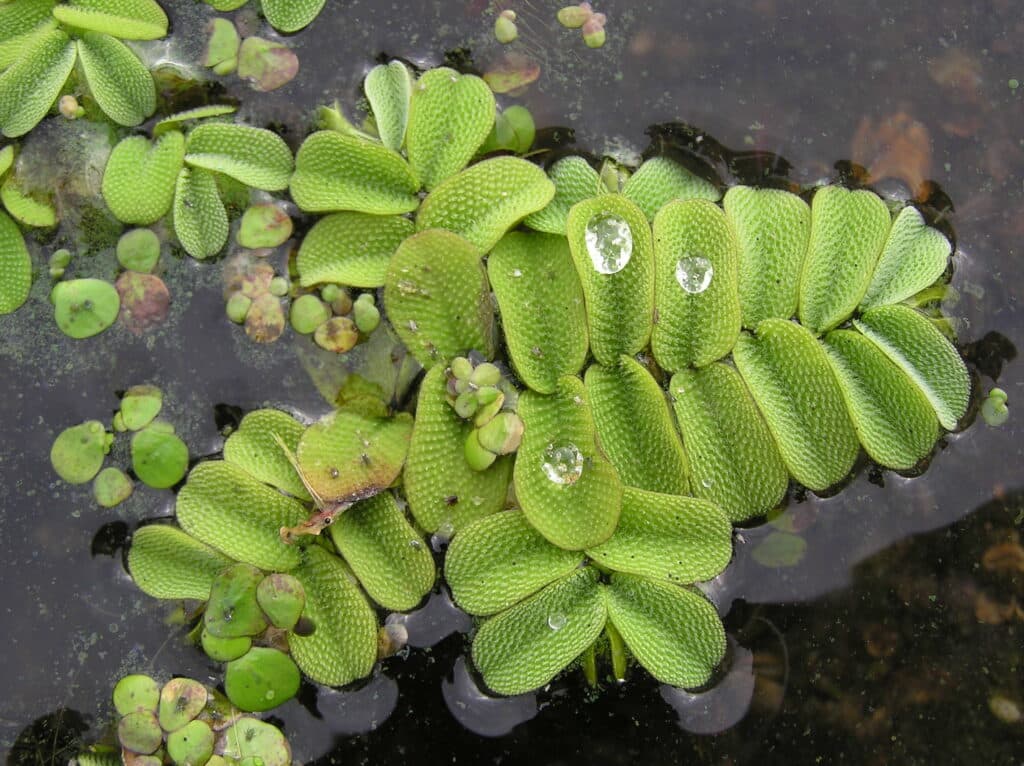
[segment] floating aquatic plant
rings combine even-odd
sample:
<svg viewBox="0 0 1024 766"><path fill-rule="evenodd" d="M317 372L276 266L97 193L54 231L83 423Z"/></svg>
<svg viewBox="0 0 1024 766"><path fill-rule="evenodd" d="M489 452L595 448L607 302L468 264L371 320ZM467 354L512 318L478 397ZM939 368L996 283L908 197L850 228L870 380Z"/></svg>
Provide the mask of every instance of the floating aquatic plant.
<svg viewBox="0 0 1024 766"><path fill-rule="evenodd" d="M270 25L280 32L289 33L296 32L309 25L319 15L327 0L261 0L261 6L263 13ZM218 11L224 12L236 10L245 4L249 0L205 0L206 3Z"/></svg>

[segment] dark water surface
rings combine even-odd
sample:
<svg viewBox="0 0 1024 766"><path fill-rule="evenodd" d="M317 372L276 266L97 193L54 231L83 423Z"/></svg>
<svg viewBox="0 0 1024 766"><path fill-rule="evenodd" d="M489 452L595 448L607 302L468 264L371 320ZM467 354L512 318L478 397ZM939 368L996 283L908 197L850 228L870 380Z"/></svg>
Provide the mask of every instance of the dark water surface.
<svg viewBox="0 0 1024 766"><path fill-rule="evenodd" d="M559 3L507 3L520 14L518 49L541 65L541 78L516 100L531 108L539 124L574 127L579 146L594 153L642 151L647 126L677 119L698 126L728 147L773 151L789 159L797 182L829 179L838 160L852 160L871 169L881 192L907 196L933 180L954 203L956 303L947 307L975 364L977 387L986 392L995 382L1008 392L1011 418L999 429L978 420L943 441L924 476L911 479L863 466L850 484L832 498L791 498L780 521L738 533L736 560L708 590L721 605L734 641L731 676L705 696L686 698L637 674L595 696L572 674L528 699L497 702L478 698L463 664L465 625L439 599L409 623L414 643L431 645L388 660L363 688L340 692L307 690L275 713L304 763L677 763L1024 764L1024 721L1011 722L1013 705L1024 716L1024 553L1018 540L1024 521L1024 468L1017 402L1024 402L1020 361L1013 358L1022 341L1020 243L1024 228L1024 90L1009 83L1024 78L1024 22L1018 2L746 2L605 0L609 44L595 52L553 21ZM312 418L328 410L317 389L324 359L290 331L276 344L259 347L224 318L219 265L163 255L165 276L174 300L168 322L139 338L118 327L86 342L64 338L50 319L44 266L26 308L0 320L3 385L0 401L0 572L7 596L0 608L5 643L0 653L0 751L12 751L11 763L64 762L63 744L105 722L111 683L126 671L187 674L217 682L221 671L166 625L170 606L140 595L123 571L116 543L141 520L170 513L174 495L140 487L128 502L111 511L97 508L88 485L69 487L54 476L47 455L56 433L85 419L108 419L118 405L115 391L150 382L165 389L165 413L197 458L217 452L222 442L214 407L284 406ZM433 3L330 0L320 20L290 40L302 60L299 78L275 94L258 95L232 77L223 83L252 124L281 126L294 149L302 139L313 107L335 100L355 104L363 75L383 54L435 66L445 51L465 46L483 71L503 53L490 35L494 11L480 0ZM187 0L164 0L175 21L171 42L150 45L151 57L190 63L201 48L206 7ZM102 137L85 125L61 123L39 128L23 149L81 163L77 147ZM110 249L74 260L70 274L113 278L117 264ZM780 531L804 540L806 550L768 555ZM41 265L57 240L33 245ZM1008 552L1009 564L993 565L994 547ZM111 462L127 466L123 445Z"/></svg>

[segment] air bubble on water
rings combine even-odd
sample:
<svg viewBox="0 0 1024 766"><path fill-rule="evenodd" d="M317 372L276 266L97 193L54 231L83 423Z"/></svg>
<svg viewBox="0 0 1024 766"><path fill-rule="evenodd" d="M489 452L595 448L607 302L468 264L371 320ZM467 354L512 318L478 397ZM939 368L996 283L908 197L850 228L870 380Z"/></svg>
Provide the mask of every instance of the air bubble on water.
<svg viewBox="0 0 1024 766"><path fill-rule="evenodd" d="M579 449L570 442L558 444L553 443L548 445L543 454L543 460L542 467L548 479L553 483L560 485L573 485L580 477L583 470L584 459Z"/></svg>
<svg viewBox="0 0 1024 766"><path fill-rule="evenodd" d="M606 213L598 213L591 218L585 227L585 241L587 250L596 271L602 274L614 274L623 270L630 261L633 250L633 236L628 223L620 217Z"/></svg>
<svg viewBox="0 0 1024 766"><path fill-rule="evenodd" d="M699 294L704 292L711 284L714 272L713 264L706 258L698 255L681 258L677 263L675 273L677 281L684 291L691 294Z"/></svg>
<svg viewBox="0 0 1024 766"><path fill-rule="evenodd" d="M553 631L557 631L563 628L567 623L567 618L564 614L558 613L548 615L547 620L548 627Z"/></svg>

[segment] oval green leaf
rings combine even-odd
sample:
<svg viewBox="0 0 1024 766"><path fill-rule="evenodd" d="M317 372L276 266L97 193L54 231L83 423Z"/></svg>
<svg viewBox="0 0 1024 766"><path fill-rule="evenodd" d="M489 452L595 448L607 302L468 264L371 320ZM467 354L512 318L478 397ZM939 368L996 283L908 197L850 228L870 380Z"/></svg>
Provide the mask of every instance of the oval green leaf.
<svg viewBox="0 0 1024 766"><path fill-rule="evenodd" d="M107 206L122 223L148 226L162 218L171 208L178 176L183 167L185 143L183 134L177 131L169 131L152 143L143 136L131 136L118 143L111 153L104 171L102 193Z"/></svg>
<svg viewBox="0 0 1024 766"><path fill-rule="evenodd" d="M322 218L307 233L300 248L296 263L303 288L322 283L334 283L357 287L371 288L384 286L390 260L401 242L413 233L414 225L405 217L374 215L357 212L340 212Z"/></svg>
<svg viewBox="0 0 1024 766"><path fill-rule="evenodd" d="M176 184L174 199L174 231L187 253L198 260L215 255L221 251L227 242L229 231L227 213L220 196L215 177L212 173L198 168L181 168Z"/></svg>
<svg viewBox="0 0 1024 766"><path fill-rule="evenodd" d="M156 110L156 88L149 70L126 45L110 35L94 32L86 32L77 42L79 60L87 83L101 110L116 123L125 126L139 125Z"/></svg>
<svg viewBox="0 0 1024 766"><path fill-rule="evenodd" d="M556 161L548 170L548 175L555 187L555 193L548 205L524 218L524 224L535 230L552 234L565 235L568 214L573 205L583 200L597 196L603 189L599 174L583 157L569 156Z"/></svg>
<svg viewBox="0 0 1024 766"><path fill-rule="evenodd" d="M128 569L137 586L147 595L162 599L192 599L204 601L209 598L212 585L217 575L233 563L231 559L176 527L163 524L151 524L141 528L134 533L128 555Z"/></svg>
<svg viewBox="0 0 1024 766"><path fill-rule="evenodd" d="M32 279L32 262L23 237L16 223L0 209L0 315L11 313L20 307L27 299L30 291Z"/></svg>
<svg viewBox="0 0 1024 766"><path fill-rule="evenodd" d="M15 60L0 76L0 131L6 137L16 137L26 134L43 119L58 96L74 65L76 57L76 46L66 33L52 24L42 26L27 39Z"/></svg>
<svg viewBox="0 0 1024 766"><path fill-rule="evenodd" d="M303 424L287 413L276 409L260 409L248 413L242 420L237 430L231 434L225 442L223 450L224 460L238 466L260 481L279 488L302 500L309 500L310 496L284 450L277 440L282 440L287 448L294 453L305 428Z"/></svg>
<svg viewBox="0 0 1024 766"><path fill-rule="evenodd" d="M268 191L278 191L287 188L294 168L291 151L281 137L268 130L230 123L206 123L198 126L190 132L187 139L185 161L189 165L225 174L248 186Z"/></svg>
<svg viewBox="0 0 1024 766"><path fill-rule="evenodd" d="M218 638L235 638L260 635L267 629L267 621L257 601L256 594L257 588L264 576L260 570L248 564L237 563L220 573L214 580L203 616L205 630Z"/></svg>
<svg viewBox="0 0 1024 766"><path fill-rule="evenodd" d="M24 192L18 179L15 175L11 174L4 181L0 189L0 199L10 215L19 222L27 226L43 228L51 228L57 224L56 211L48 199L40 195L35 195Z"/></svg>
<svg viewBox="0 0 1024 766"><path fill-rule="evenodd" d="M232 704L242 710L250 712L260 712L272 709L293 698L298 691L301 681L301 675L294 661L286 654L278 649L267 647L254 647L240 658L228 662L225 672L225 691Z"/></svg>
<svg viewBox="0 0 1024 766"><path fill-rule="evenodd" d="M117 318L120 307L120 299L114 286L100 279L76 279L59 282L52 289L50 299L54 306L55 321L63 333L75 339L82 339L94 336L110 327Z"/></svg>
<svg viewBox="0 0 1024 766"><path fill-rule="evenodd" d="M370 70L364 81L364 88L382 143L391 150L399 151L404 144L412 91L412 76L407 66L400 61L392 61L387 64L381 64Z"/></svg>
<svg viewBox="0 0 1024 766"><path fill-rule="evenodd" d="M92 480L97 474L109 449L108 434L100 421L92 420L66 429L57 436L50 450L50 461L55 471L64 481L74 484L84 483Z"/></svg>
<svg viewBox="0 0 1024 766"><path fill-rule="evenodd" d="M701 199L716 203L722 195L715 185L697 176L675 161L667 157L654 157L647 160L631 175L622 188L622 194L636 203L649 220L653 221L657 213L668 203L675 200Z"/></svg>
<svg viewBox="0 0 1024 766"><path fill-rule="evenodd" d="M164 37L168 30L168 18L156 0L69 0L53 8L53 15L62 23L81 29L110 35L129 40L154 40Z"/></svg>

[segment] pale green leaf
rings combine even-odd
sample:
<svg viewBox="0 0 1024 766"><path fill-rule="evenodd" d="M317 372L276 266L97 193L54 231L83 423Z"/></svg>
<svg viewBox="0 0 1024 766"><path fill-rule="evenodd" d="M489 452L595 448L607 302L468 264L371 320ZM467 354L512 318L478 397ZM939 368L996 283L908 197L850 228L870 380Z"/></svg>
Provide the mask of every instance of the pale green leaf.
<svg viewBox="0 0 1024 766"><path fill-rule="evenodd" d="M2 211L0 211L0 315L11 313L21 306L28 298L32 280L32 263L22 235L16 223Z"/></svg>
<svg viewBox="0 0 1024 766"><path fill-rule="evenodd" d="M151 225L163 217L171 208L179 174L182 170L185 146L183 133L171 130L152 143L143 136L132 136L124 139L115 146L106 165L102 182L102 193L107 206L122 223L140 225Z"/></svg>
<svg viewBox="0 0 1024 766"><path fill-rule="evenodd" d="M414 232L412 221L400 216L381 216L349 211L329 215L318 221L307 233L300 248L296 263L302 286L307 287L322 283L333 283L364 288L384 286L390 258L404 239Z"/></svg>
<svg viewBox="0 0 1024 766"><path fill-rule="evenodd" d="M153 79L148 69L126 45L110 35L94 32L86 32L78 41L77 45L79 58L86 81L101 110L116 123L126 126L139 125L154 112L156 105L156 91Z"/></svg>
<svg viewBox="0 0 1024 766"><path fill-rule="evenodd" d="M260 481L279 488L302 500L309 500L310 496L291 463L287 454L278 442L279 437L294 454L305 428L303 424L287 413L277 409L259 409L246 414L236 430L225 441L223 451L224 460L238 466Z"/></svg>
<svg viewBox="0 0 1024 766"><path fill-rule="evenodd" d="M234 114L239 110L237 106L223 104L211 104L179 112L159 120L154 126L152 131L154 138L158 137L168 130L181 130L183 123Z"/></svg>
<svg viewBox="0 0 1024 766"><path fill-rule="evenodd" d="M53 8L53 14L60 22L79 29L107 34L123 39L134 40L152 40L164 37L168 30L168 18L156 0L69 0Z"/></svg>
<svg viewBox="0 0 1024 766"><path fill-rule="evenodd" d="M326 0L261 0L263 11L269 23L280 32L290 33L298 31L312 22L324 7Z"/></svg>
<svg viewBox="0 0 1024 766"><path fill-rule="evenodd" d="M49 200L25 193L16 175L12 174L5 179L0 187L0 200L11 216L24 225L33 227L48 228L55 226L57 222L56 212Z"/></svg>
<svg viewBox="0 0 1024 766"><path fill-rule="evenodd" d="M548 175L555 186L555 195L545 207L531 214L524 219L524 224L533 229L547 233L565 235L568 213L572 206L583 200L597 196L603 189L599 175L583 157L569 156L556 161L548 170Z"/></svg>
<svg viewBox="0 0 1024 766"><path fill-rule="evenodd" d="M413 84L412 76L407 66L399 60L375 66L367 75L364 81L364 90L370 105L381 141L386 147L398 151L404 144Z"/></svg>
<svg viewBox="0 0 1024 766"><path fill-rule="evenodd" d="M17 58L0 76L0 130L6 137L16 137L26 134L44 118L59 94L74 65L76 54L76 46L66 33L51 24L42 26L26 41Z"/></svg>
<svg viewBox="0 0 1024 766"><path fill-rule="evenodd" d="M174 231L185 250L194 258L201 259L215 255L221 251L228 240L229 226L226 210L219 194L215 176L210 172L197 168L190 169L186 167L179 172L174 195Z"/></svg>
<svg viewBox="0 0 1024 766"><path fill-rule="evenodd" d="M51 12L57 0L18 0L18 2L0 3L0 71L5 69L20 58L26 45L31 43L35 31L52 18Z"/></svg>
<svg viewBox="0 0 1024 766"><path fill-rule="evenodd" d="M128 555L128 570L137 586L146 594L155 598L207 600L214 580L220 573L233 564L233 560L214 549L202 543L176 527L163 524L150 524L137 530L132 537Z"/></svg>
<svg viewBox="0 0 1024 766"><path fill-rule="evenodd" d="M0 178L12 167L14 160L14 145L10 144L0 149Z"/></svg>
<svg viewBox="0 0 1024 766"><path fill-rule="evenodd" d="M268 130L230 123L209 123L198 126L189 133L186 145L185 162L192 166L225 174L248 186L268 191L278 191L287 188L293 171L293 163L291 151L281 137Z"/></svg>
<svg viewBox="0 0 1024 766"><path fill-rule="evenodd" d="M667 157L654 157L645 161L628 179L622 189L622 194L636 203L649 220L653 221L659 210L672 200L702 199L716 203L722 195L715 185L697 176L675 161Z"/></svg>

